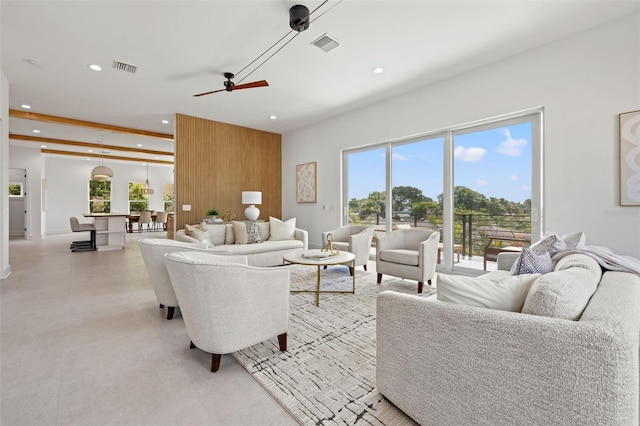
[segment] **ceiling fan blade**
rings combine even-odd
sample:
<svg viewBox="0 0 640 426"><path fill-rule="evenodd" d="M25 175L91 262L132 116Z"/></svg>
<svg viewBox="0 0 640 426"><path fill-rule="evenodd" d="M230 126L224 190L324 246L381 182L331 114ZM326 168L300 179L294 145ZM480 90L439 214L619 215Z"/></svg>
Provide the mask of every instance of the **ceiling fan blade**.
<svg viewBox="0 0 640 426"><path fill-rule="evenodd" d="M257 81L249 83L237 85L232 86L232 91L243 89L253 88L269 86L268 82L265 80L260 80L262 81Z"/></svg>
<svg viewBox="0 0 640 426"><path fill-rule="evenodd" d="M221 90L216 90L202 93L193 95L195 97L197 97L202 96L219 92L227 90L225 89L219 89Z"/></svg>

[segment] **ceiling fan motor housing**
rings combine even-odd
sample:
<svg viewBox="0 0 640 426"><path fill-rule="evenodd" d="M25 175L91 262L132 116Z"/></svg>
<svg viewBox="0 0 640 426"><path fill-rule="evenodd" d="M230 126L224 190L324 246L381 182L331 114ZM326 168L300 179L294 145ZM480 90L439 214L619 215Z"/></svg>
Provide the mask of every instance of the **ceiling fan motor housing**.
<svg viewBox="0 0 640 426"><path fill-rule="evenodd" d="M302 5L296 5L291 7L289 12L290 18L290 27L294 30L301 32L309 28L309 10L306 6Z"/></svg>

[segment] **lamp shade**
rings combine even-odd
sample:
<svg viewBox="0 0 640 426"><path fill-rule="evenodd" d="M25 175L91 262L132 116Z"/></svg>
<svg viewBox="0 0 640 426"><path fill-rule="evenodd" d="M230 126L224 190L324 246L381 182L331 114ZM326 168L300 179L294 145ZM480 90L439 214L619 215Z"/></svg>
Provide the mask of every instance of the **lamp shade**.
<svg viewBox="0 0 640 426"><path fill-rule="evenodd" d="M251 204L249 205L261 204L261 201L262 193L258 191L243 191L242 194L242 204Z"/></svg>
<svg viewBox="0 0 640 426"><path fill-rule="evenodd" d="M92 170L91 175L93 180L109 180L107 179L113 177L114 173L113 172L110 168L106 166L101 165L96 167Z"/></svg>

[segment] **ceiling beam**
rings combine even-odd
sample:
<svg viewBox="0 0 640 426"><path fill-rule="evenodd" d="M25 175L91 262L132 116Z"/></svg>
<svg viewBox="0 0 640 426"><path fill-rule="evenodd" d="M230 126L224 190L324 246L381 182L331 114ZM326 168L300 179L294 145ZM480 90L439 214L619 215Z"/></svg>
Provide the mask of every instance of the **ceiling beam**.
<svg viewBox="0 0 640 426"><path fill-rule="evenodd" d="M96 158L115 160L138 162L149 163L168 164L172 165L175 163L172 161L159 160L151 159L134 158L130 157L118 156L105 155L89 153L82 153L66 151L47 149L41 149L41 153L46 154L51 154L71 156L89 157Z"/></svg>
<svg viewBox="0 0 640 426"><path fill-rule="evenodd" d="M81 142L50 138L32 136L28 135L10 134L8 139L20 140L41 143L47 143L65 145L102 149L108 149L116 151L121 151L141 153L156 155L174 156L174 153L169 151L161 151L126 147L111 145L102 145L97 143Z"/></svg>
<svg viewBox="0 0 640 426"><path fill-rule="evenodd" d="M93 128L101 130L112 131L150 137L173 140L173 135L130 128L80 120L30 112L9 109L9 117L61 124L82 127Z"/></svg>

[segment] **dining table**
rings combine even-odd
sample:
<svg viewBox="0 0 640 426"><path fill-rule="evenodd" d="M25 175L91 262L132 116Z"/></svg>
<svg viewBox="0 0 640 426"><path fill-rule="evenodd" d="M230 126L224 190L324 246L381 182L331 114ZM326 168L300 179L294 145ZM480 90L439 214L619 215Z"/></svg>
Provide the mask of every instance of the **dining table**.
<svg viewBox="0 0 640 426"><path fill-rule="evenodd" d="M127 220L127 232L129 233L133 233L133 223L138 223L140 218L140 214L138 213L131 213L126 216ZM157 217L157 212L152 212L151 217L153 221L155 221ZM167 229L167 224L165 223L163 224L164 228L163 230L166 231ZM168 212L168 215L173 215L173 212Z"/></svg>

